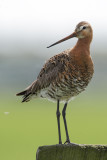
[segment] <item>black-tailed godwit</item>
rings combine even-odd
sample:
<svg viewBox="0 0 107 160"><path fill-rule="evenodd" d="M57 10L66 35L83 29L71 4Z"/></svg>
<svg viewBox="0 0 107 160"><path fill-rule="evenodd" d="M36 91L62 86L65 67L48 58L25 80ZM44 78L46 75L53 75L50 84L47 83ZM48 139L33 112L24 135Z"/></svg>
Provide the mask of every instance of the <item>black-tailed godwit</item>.
<svg viewBox="0 0 107 160"><path fill-rule="evenodd" d="M71 49L66 50L63 52L54 56L47 61L44 65L39 74L37 78L28 88L21 92L16 95L19 96L23 96L23 98L22 102L28 102L32 97L37 98L37 97L46 98L56 101L57 101L57 113L56 111L58 126L59 140L59 144L63 143L62 142L61 138L60 123L60 115L59 104L62 100L64 103L64 107L62 111L62 114L64 122L66 134L66 143L70 143L66 120L66 110L68 102L74 97L76 96L83 91L84 91L91 79L93 75L94 70L93 67L93 63L90 54L90 44L92 40L93 34L93 32L90 24L84 21L82 22L81 22L76 26L75 30L72 34L65 38L55 43L48 47L46 48L48 48L64 41L71 38L75 37L79 38L75 46Z"/></svg>

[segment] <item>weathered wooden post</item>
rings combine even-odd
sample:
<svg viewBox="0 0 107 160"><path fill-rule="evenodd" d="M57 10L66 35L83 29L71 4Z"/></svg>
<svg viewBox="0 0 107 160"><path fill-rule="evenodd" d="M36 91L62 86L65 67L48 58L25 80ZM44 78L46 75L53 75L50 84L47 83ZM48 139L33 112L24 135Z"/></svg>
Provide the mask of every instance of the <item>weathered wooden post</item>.
<svg viewBox="0 0 107 160"><path fill-rule="evenodd" d="M107 145L91 145L71 144L73 143L69 144L54 145L50 146L42 146L38 148L36 155L36 160L107 160Z"/></svg>

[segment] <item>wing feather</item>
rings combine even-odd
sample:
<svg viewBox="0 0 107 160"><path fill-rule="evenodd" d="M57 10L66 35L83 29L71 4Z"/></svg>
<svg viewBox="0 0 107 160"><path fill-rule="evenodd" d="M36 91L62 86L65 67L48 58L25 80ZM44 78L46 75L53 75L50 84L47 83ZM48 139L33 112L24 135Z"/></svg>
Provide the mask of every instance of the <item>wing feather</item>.
<svg viewBox="0 0 107 160"><path fill-rule="evenodd" d="M28 101L29 101L32 95L37 93L42 89L44 89L48 87L51 83L56 82L57 85L61 78L61 76L60 76L62 72L66 72L66 69L68 62L66 62L70 60L69 55L69 54L63 52L59 54L54 56L47 61L41 70L38 76L36 81L35 81L26 89L24 89L26 90L17 94L18 95L23 95L23 101L21 102Z"/></svg>
<svg viewBox="0 0 107 160"><path fill-rule="evenodd" d="M68 59L69 61L69 55L67 54L62 53L60 54L59 54L49 59L45 64L41 70L37 78L37 81L35 81L32 88L32 92L37 92L37 90L45 88L49 86L50 84L50 83L60 80L61 76L60 76L62 72L64 72L66 67L66 63Z"/></svg>

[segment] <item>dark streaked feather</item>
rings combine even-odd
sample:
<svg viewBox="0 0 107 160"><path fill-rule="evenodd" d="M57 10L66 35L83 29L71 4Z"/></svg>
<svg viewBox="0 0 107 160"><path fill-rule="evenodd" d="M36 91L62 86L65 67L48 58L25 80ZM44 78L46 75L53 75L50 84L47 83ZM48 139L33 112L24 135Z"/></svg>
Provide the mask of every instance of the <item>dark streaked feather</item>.
<svg viewBox="0 0 107 160"><path fill-rule="evenodd" d="M27 90L24 90L24 91L17 93L16 96L22 96L26 94Z"/></svg>
<svg viewBox="0 0 107 160"><path fill-rule="evenodd" d="M37 93L42 89L46 88L53 82L57 81L57 82L61 80L57 78L59 78L58 75L58 74L63 72L64 71L66 66L66 62L69 61L69 56L64 52L61 53L49 59L45 64L41 70L37 78L37 80L32 83L28 88L21 92L16 94L18 96L23 96L23 98L22 102L29 101L32 95Z"/></svg>

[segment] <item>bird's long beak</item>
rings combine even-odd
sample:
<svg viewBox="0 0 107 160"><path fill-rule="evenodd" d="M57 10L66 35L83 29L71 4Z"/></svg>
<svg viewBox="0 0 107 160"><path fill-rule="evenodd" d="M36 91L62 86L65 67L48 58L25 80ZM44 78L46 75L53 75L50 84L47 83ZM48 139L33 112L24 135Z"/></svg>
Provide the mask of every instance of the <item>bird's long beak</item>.
<svg viewBox="0 0 107 160"><path fill-rule="evenodd" d="M72 34L62 39L51 45L46 48L49 48L62 42L74 37L76 37L76 32L73 32Z"/></svg>

